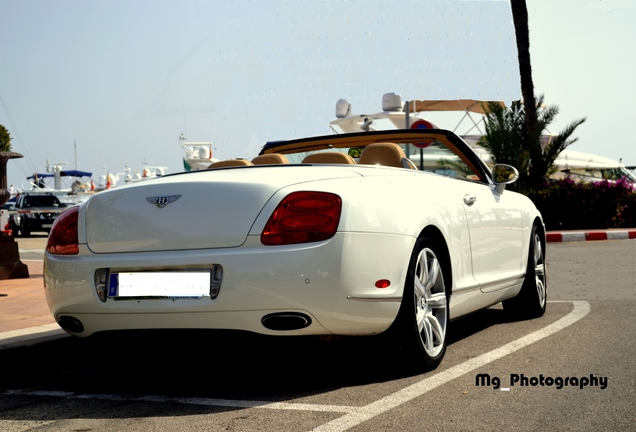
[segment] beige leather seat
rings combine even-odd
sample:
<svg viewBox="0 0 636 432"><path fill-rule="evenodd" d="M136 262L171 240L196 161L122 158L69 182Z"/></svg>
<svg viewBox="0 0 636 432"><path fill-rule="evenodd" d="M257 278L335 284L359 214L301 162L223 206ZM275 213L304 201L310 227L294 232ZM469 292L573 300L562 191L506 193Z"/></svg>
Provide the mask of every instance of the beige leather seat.
<svg viewBox="0 0 636 432"><path fill-rule="evenodd" d="M209 165L207 169L212 169L228 167L245 166L253 166L254 164L248 160L242 159L230 159L216 162Z"/></svg>
<svg viewBox="0 0 636 432"><path fill-rule="evenodd" d="M365 146L359 158L358 164L369 165L377 165L413 169L414 167L406 157L405 153L400 146L394 143L375 143Z"/></svg>
<svg viewBox="0 0 636 432"><path fill-rule="evenodd" d="M266 154L260 155L251 160L254 165L284 164L289 164L289 161L285 155L276 153L272 153L270 154Z"/></svg>
<svg viewBox="0 0 636 432"><path fill-rule="evenodd" d="M302 162L304 164L308 163L323 164L355 164L355 161L352 157L345 153L337 152L320 152L311 154L305 157Z"/></svg>

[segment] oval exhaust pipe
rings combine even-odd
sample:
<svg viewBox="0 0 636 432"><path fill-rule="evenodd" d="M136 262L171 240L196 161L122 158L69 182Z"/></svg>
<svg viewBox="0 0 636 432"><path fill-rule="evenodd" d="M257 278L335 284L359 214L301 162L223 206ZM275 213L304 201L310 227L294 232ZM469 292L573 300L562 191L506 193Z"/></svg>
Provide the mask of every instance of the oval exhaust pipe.
<svg viewBox="0 0 636 432"><path fill-rule="evenodd" d="M278 331L286 331L302 329L309 326L312 322L311 318L307 315L295 312L281 312L267 315L262 318L262 325L268 329Z"/></svg>
<svg viewBox="0 0 636 432"><path fill-rule="evenodd" d="M81 333L84 331L84 327L80 320L73 317L67 316L61 316L57 322L60 327L66 331L73 333Z"/></svg>

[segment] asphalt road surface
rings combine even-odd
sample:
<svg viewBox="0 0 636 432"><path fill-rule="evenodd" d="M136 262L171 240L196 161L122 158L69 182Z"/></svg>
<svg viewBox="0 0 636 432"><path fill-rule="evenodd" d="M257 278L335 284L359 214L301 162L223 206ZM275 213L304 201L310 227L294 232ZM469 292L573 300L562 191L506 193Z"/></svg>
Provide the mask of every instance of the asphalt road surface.
<svg viewBox="0 0 636 432"><path fill-rule="evenodd" d="M236 431L264 430L316 431L531 430L617 430L636 430L636 289L636 240L549 244L547 250L549 301L547 315L537 320L511 322L498 306L451 323L450 345L440 368L422 375L408 371L400 354L376 338L341 338L332 342L264 337L235 333L193 332L117 334L85 339L64 338L31 346L0 351L0 431L179 430Z"/></svg>

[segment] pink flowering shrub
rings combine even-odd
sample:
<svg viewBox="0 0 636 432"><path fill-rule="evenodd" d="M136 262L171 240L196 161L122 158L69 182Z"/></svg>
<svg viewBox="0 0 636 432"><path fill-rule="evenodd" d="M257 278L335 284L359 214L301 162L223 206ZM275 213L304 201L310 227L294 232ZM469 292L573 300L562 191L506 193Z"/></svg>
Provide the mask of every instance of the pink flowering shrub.
<svg viewBox="0 0 636 432"><path fill-rule="evenodd" d="M536 188L525 193L541 212L548 230L598 229L609 228L636 228L636 196L634 184L625 178L618 181L612 181L604 180L593 183L576 182L568 178L563 180L551 182L540 188Z"/></svg>

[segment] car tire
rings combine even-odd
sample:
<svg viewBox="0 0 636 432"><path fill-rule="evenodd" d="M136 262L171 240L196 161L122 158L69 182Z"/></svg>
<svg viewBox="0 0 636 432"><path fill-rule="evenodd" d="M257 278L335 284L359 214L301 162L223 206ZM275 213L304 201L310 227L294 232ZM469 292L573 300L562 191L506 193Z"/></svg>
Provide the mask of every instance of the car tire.
<svg viewBox="0 0 636 432"><path fill-rule="evenodd" d="M410 259L400 311L396 323L396 327L399 333L399 339L408 356L408 361L417 371L433 370L440 364L445 354L447 341L447 332L449 321L449 297L445 281L450 281L446 266L434 242L426 237L420 237L417 241Z"/></svg>
<svg viewBox="0 0 636 432"><path fill-rule="evenodd" d="M526 273L522 287L518 295L511 299L503 301L504 310L509 313L515 318L520 318L525 319L542 317L545 312L547 297L547 287L545 257L545 243L541 238L541 232L535 224L532 230Z"/></svg>

